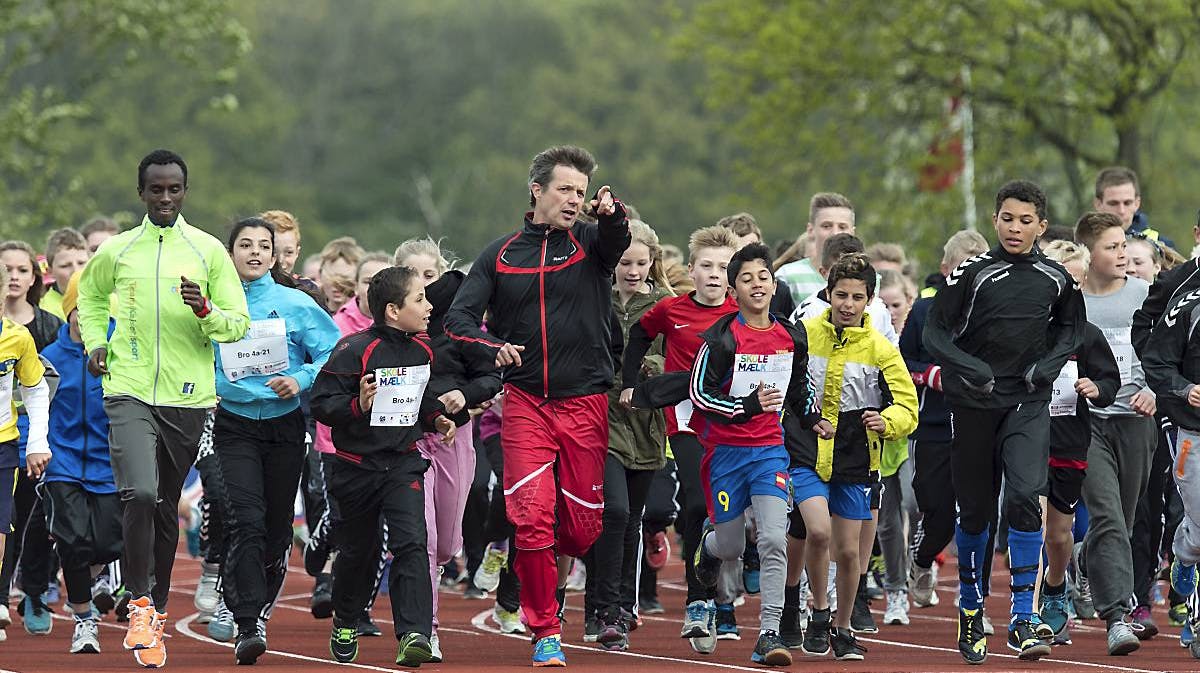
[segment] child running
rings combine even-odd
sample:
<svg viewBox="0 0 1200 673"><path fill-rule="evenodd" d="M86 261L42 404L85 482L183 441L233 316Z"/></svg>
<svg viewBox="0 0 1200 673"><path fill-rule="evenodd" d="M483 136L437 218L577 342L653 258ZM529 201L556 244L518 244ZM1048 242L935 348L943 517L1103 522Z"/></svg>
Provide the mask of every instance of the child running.
<svg viewBox="0 0 1200 673"><path fill-rule="evenodd" d="M104 411L101 379L86 370L87 357L79 330L77 303L80 273L76 272L63 286L60 305L68 321L60 330L58 339L44 350L42 355L59 373L59 382L50 406L50 444L54 454L44 473L42 490L49 527L62 568L67 592L67 603L76 622L69 651L74 654L100 652L99 617L92 604L92 577L109 563L118 559L122 552L121 507L110 463L108 445L109 420Z"/></svg>
<svg viewBox="0 0 1200 673"><path fill-rule="evenodd" d="M786 540L789 501L788 460L779 413L785 408L802 415L809 396L806 382L808 351L805 333L771 315L769 309L776 287L769 250L761 244L751 244L733 254L726 272L740 311L720 319L702 335L704 340L692 369L689 396L701 416L692 420L707 453L703 473L708 488L706 496L713 527L702 537L694 562L697 579L706 587L715 587L724 562L740 559L746 545L746 511L752 507L756 524L761 583L760 634L750 660L777 667L791 665L791 656L779 637L787 563Z"/></svg>
<svg viewBox="0 0 1200 673"><path fill-rule="evenodd" d="M20 464L18 449L17 409L13 399L14 383L19 385L29 423L25 465L28 477L33 480L40 478L51 456L48 440L49 388L45 380L46 370L40 360L32 337L27 329L9 319L0 303L0 559L5 558L3 553L7 537L12 531L13 495L17 471ZM11 279L5 264L0 264L0 287L7 288Z"/></svg>
<svg viewBox="0 0 1200 673"><path fill-rule="evenodd" d="M936 295L924 333L924 345L941 367L944 390L952 410L952 473L958 508L956 534L960 572L959 651L969 665L984 662L988 649L983 628L983 560L1003 481L1012 577L1012 616L1008 631L1008 644L1024 660L1035 660L1051 652L1035 631L1033 593L1042 546L1042 520L1039 496L1048 479L1049 423L1048 406L1055 380L1071 354L1079 351L1086 315L1079 287L1063 266L1044 257L1036 247L1036 239L1047 229L1045 193L1027 180L1005 183L996 196L993 223L1001 243L990 251L964 262L947 277L947 286Z"/></svg>
<svg viewBox="0 0 1200 673"><path fill-rule="evenodd" d="M806 654L820 656L832 649L838 660L861 660L866 649L857 643L850 627L863 561L859 543L864 522L871 521L871 487L879 478L882 442L906 437L916 427L918 408L915 388L897 347L875 328L867 307L876 297L877 273L864 254L852 253L839 258L829 269L826 290L831 306L820 316L803 321L809 349L808 373L813 399L803 415L785 415L784 426L792 465L791 479L796 501L808 533L806 563L814 605L803 647ZM830 545L837 568L837 616L832 627L826 589Z"/></svg>
<svg viewBox="0 0 1200 673"><path fill-rule="evenodd" d="M326 476L329 493L337 503L338 554L333 567L334 623L330 640L330 653L337 662L348 663L358 659L358 620L369 601L374 582L373 566L381 516L389 529L388 548L393 556L388 582L394 628L399 645L396 662L407 667L431 661L432 587L427 562L423 483L429 463L415 447L424 432L439 432L447 445L455 436L455 424L446 415L445 406L427 388L433 351L420 333L426 331L432 309L414 269L390 266L374 274L366 296L374 321L370 328L342 339L314 382L311 404L314 417L331 428L336 458Z"/></svg>
<svg viewBox="0 0 1200 673"><path fill-rule="evenodd" d="M1090 407L1107 407L1115 401L1121 382L1117 363L1101 330L1089 321L1085 326L1083 345L1066 363L1055 382L1050 407L1050 446L1047 483L1044 501L1046 567L1040 594L1039 612L1042 622L1052 631L1054 644L1071 644L1065 573L1072 558L1075 511L1080 501L1092 435ZM1085 283L1092 257L1082 245L1064 241L1054 241L1042 251L1048 258L1060 263L1082 287Z"/></svg>
<svg viewBox="0 0 1200 673"><path fill-rule="evenodd" d="M327 313L278 269L273 225L256 217L237 221L229 236L228 251L244 288L252 322L246 336L235 343L215 344L218 403L213 428L213 443L224 485L228 543L222 569L223 598L238 628L235 655L238 664L252 664L267 650L266 617L283 583L291 540L295 496L305 456L305 419L297 396L309 389L340 336L337 328Z"/></svg>

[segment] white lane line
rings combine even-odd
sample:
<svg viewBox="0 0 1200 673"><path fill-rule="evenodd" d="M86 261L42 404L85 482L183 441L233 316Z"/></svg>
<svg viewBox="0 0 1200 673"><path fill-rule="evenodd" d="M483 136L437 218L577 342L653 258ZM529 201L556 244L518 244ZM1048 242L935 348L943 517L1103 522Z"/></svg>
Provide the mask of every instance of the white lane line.
<svg viewBox="0 0 1200 673"><path fill-rule="evenodd" d="M1106 670L1124 671L1130 673L1168 673L1170 672L1151 669L1143 669L1088 662L1042 657L1039 661L1048 663L1095 668ZM856 636L859 641L884 645L891 645L904 648L943 652L958 654L958 650L941 647ZM989 659L996 657L1008 659L1020 659L1017 655L988 652Z"/></svg>
<svg viewBox="0 0 1200 673"><path fill-rule="evenodd" d="M562 647L568 649L575 649L603 655L617 655L649 660L741 671L748 671L756 673L761 673L763 669L695 659L688 659L651 655L641 653L624 651L607 651L596 647L584 646L563 642ZM490 609L479 613L472 618L472 625L479 631L504 637L520 639L528 643L530 636L521 634L503 634L498 629L487 624L485 619L493 613Z"/></svg>
<svg viewBox="0 0 1200 673"><path fill-rule="evenodd" d="M266 654L276 655L287 658L333 666L344 667L350 667L388 673L395 673L396 669L357 663L339 663L329 658L320 658L296 653L273 649L269 649ZM200 635L191 630L190 625L198 615L194 613L175 623L176 630L186 636L199 641L231 649L235 647L233 643L221 643Z"/></svg>

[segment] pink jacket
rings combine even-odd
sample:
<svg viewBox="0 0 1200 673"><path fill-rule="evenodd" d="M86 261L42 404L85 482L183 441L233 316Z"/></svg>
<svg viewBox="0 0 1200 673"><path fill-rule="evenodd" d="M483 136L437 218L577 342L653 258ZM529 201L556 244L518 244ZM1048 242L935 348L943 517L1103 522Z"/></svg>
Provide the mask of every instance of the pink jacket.
<svg viewBox="0 0 1200 673"><path fill-rule="evenodd" d="M356 299L352 298L333 315L333 319L340 329L343 336L353 334L368 328L374 323L373 318L369 315L362 313L358 306ZM317 422L316 427L316 438L315 447L318 452L332 454L334 450L330 428Z"/></svg>

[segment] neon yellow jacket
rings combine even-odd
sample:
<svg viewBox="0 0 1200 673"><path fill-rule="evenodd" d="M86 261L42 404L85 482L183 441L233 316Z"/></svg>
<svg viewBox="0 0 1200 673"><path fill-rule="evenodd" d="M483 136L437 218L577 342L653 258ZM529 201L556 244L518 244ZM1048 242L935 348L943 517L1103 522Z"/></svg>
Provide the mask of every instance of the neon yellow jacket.
<svg viewBox="0 0 1200 673"><path fill-rule="evenodd" d="M103 379L105 396L131 396L153 406L205 408L216 404L213 341L227 343L242 339L250 323L244 291L232 262L220 241L179 217L171 227L158 227L145 218L140 226L107 239L84 269L79 286L78 310L82 336L87 352L107 346L109 375ZM178 296L181 275L198 284L212 309L200 318ZM116 292L115 331L108 339L109 295Z"/></svg>
<svg viewBox="0 0 1200 673"><path fill-rule="evenodd" d="M850 483L868 483L879 479L881 440L899 439L911 434L918 424L918 401L915 388L899 350L871 325L869 316L864 313L863 326L843 328L840 336L830 321L830 310L826 309L821 316L802 321L808 337L808 374L811 398L810 408L805 416L784 415L785 442L794 465L810 467L825 481L833 480ZM868 431L862 423L863 411L876 410L885 419L886 429L881 435ZM828 420L835 430L834 438L821 440L811 428L820 419Z"/></svg>

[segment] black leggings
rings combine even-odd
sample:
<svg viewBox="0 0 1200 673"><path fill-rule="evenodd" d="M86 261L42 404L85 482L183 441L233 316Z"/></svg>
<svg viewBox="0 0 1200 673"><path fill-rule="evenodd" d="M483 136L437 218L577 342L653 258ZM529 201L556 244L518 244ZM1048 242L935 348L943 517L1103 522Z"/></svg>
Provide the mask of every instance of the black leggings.
<svg viewBox="0 0 1200 673"><path fill-rule="evenodd" d="M1176 528L1182 517L1182 505L1170 471L1172 464L1170 440L1165 431L1161 430L1145 494L1138 502L1131 542L1134 572L1134 593L1139 606L1151 606L1151 590L1158 572L1160 560L1160 552L1164 546L1169 552ZM1172 605L1184 602L1172 589L1170 599Z"/></svg>
<svg viewBox="0 0 1200 673"><path fill-rule="evenodd" d="M704 450L695 435L688 433L678 433L670 437L670 445L675 458L681 503L676 528L682 532L684 559L692 559L699 545L707 513L704 486L701 479L700 468ZM685 604L693 601L715 599L716 591L703 586L696 577L693 564L688 562L684 564L688 589Z"/></svg>
<svg viewBox="0 0 1200 673"><path fill-rule="evenodd" d="M514 569L515 562L518 551L515 544L515 529L507 517L505 498L503 492L503 455L500 434L497 433L480 442L483 446L492 470L496 477L496 484L490 495L487 520L484 536L487 543L509 540L508 563L501 573L496 600L497 605L506 611L515 612L520 609L520 584Z"/></svg>
<svg viewBox="0 0 1200 673"><path fill-rule="evenodd" d="M0 599L8 600L15 569L20 566L20 589L28 595L40 596L47 590L50 579L55 575L58 567L58 559L53 550L43 505L35 490L38 481L29 478L23 466L18 470L13 497L12 531L7 537L3 563L0 569Z"/></svg>
<svg viewBox="0 0 1200 673"><path fill-rule="evenodd" d="M634 470L626 468L616 456L609 454L605 459L603 528L599 537L584 558L588 570L585 597L585 608L607 618L618 618L617 607L633 614L635 608L642 516L650 487L655 475L655 470Z"/></svg>

